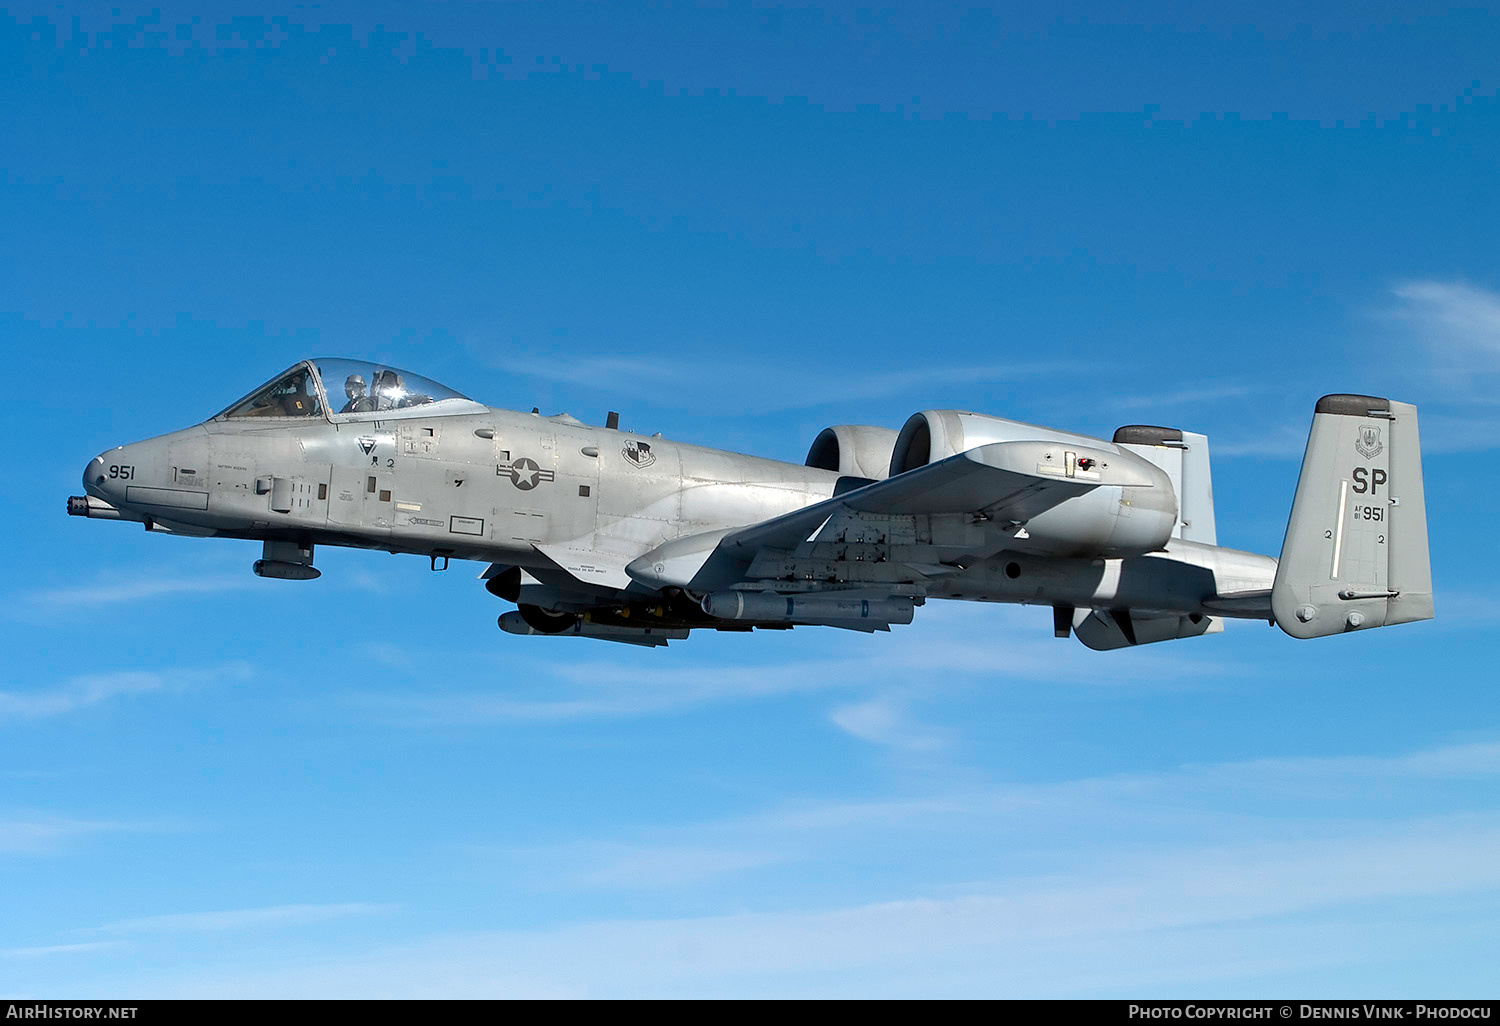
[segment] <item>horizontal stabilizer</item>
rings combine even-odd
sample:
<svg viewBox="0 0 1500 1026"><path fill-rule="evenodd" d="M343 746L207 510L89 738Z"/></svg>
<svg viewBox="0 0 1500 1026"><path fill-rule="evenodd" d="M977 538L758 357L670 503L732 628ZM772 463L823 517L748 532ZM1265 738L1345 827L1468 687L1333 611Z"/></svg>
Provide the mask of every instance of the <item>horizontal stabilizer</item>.
<svg viewBox="0 0 1500 1026"><path fill-rule="evenodd" d="M1224 622L1215 616L1163 614L1142 615L1128 610L1084 609L1075 613L1073 628L1075 634L1084 645L1098 652L1222 632Z"/></svg>
<svg viewBox="0 0 1500 1026"><path fill-rule="evenodd" d="M1271 589L1260 589L1218 595L1204 600L1204 607L1215 613L1221 613L1226 616L1245 619L1272 619Z"/></svg>

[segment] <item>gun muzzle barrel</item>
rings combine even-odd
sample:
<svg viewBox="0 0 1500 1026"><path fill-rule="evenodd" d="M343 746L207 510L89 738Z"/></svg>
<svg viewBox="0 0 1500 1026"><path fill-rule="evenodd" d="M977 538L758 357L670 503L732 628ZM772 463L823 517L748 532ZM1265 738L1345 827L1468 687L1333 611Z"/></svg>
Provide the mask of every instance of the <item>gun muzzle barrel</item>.
<svg viewBox="0 0 1500 1026"><path fill-rule="evenodd" d="M71 516L78 516L91 518L116 520L125 519L120 510L101 499L93 496L69 496L67 504L67 513Z"/></svg>

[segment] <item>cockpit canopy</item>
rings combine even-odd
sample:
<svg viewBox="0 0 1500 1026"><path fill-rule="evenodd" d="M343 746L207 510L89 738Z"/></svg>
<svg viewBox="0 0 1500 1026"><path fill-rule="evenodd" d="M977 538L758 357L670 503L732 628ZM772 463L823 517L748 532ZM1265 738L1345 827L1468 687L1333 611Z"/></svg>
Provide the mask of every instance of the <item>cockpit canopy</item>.
<svg viewBox="0 0 1500 1026"><path fill-rule="evenodd" d="M402 416L406 410L426 416L470 412L483 407L457 392L428 378L384 365L362 361L332 358L301 362L217 416L230 419L267 418L391 419Z"/></svg>

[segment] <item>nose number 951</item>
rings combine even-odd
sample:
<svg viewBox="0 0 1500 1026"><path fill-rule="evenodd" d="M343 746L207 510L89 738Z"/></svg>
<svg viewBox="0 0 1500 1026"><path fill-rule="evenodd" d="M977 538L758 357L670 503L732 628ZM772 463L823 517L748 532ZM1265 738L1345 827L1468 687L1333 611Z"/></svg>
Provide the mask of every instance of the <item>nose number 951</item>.
<svg viewBox="0 0 1500 1026"><path fill-rule="evenodd" d="M129 480L134 479L134 472L135 468L131 465L110 465L108 468L108 477L112 479Z"/></svg>

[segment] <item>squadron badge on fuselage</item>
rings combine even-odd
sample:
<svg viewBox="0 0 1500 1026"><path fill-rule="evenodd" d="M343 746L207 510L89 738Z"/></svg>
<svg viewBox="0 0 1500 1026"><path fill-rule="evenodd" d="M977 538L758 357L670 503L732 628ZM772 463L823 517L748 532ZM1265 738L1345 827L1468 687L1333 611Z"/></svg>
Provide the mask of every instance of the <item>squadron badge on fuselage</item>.
<svg viewBox="0 0 1500 1026"><path fill-rule="evenodd" d="M630 439L625 442L622 448L622 454L627 461L639 468L645 468L651 466L656 460L656 456L649 443L635 439Z"/></svg>

